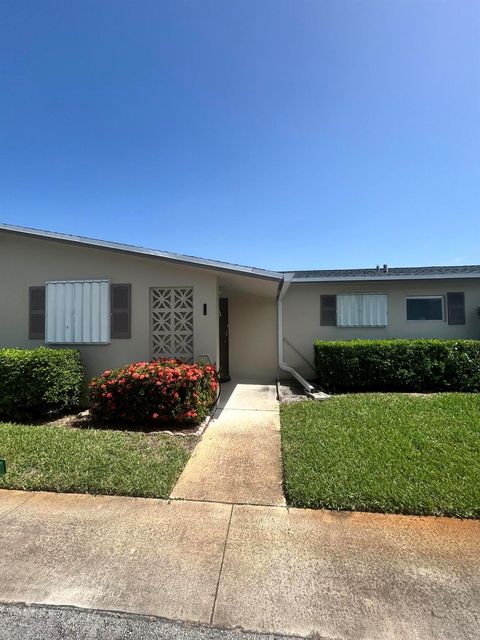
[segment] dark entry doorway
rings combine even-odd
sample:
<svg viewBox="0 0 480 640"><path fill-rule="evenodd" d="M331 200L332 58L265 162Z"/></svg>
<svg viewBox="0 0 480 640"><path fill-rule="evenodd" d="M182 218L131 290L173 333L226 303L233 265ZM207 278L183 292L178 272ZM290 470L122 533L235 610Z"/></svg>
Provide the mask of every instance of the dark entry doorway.
<svg viewBox="0 0 480 640"><path fill-rule="evenodd" d="M219 298L219 343L220 377L221 381L224 382L230 380L229 367L229 332L228 309L228 298Z"/></svg>

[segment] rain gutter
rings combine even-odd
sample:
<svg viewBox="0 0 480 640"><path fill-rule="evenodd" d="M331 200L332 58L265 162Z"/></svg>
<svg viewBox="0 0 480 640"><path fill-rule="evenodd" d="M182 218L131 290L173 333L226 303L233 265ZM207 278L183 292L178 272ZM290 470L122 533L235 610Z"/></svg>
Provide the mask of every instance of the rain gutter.
<svg viewBox="0 0 480 640"><path fill-rule="evenodd" d="M315 388L299 374L296 370L291 367L284 361L283 344L283 300L292 281L295 273L285 273L284 277L279 289L277 300L277 312L278 334L278 362L280 369L289 373L300 383L307 393L307 395L315 394Z"/></svg>

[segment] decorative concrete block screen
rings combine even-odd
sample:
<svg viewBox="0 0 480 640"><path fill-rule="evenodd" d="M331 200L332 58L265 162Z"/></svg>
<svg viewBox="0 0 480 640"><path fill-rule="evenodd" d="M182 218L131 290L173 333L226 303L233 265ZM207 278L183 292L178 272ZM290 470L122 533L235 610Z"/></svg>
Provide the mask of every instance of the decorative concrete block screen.
<svg viewBox="0 0 480 640"><path fill-rule="evenodd" d="M193 288L188 287L151 288L151 300L152 358L177 358L187 361L193 361Z"/></svg>

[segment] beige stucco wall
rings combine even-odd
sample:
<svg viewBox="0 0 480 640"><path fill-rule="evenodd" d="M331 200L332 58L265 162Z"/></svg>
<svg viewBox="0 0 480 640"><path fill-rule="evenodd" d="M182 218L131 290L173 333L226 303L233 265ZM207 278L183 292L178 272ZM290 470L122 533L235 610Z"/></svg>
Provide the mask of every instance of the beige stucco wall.
<svg viewBox="0 0 480 640"><path fill-rule="evenodd" d="M79 345L88 376L96 375L104 369L123 365L132 361L150 358L150 320L149 287L166 286L192 286L194 294L194 356L209 354L214 362L218 363L218 294L220 285L229 303L230 371L232 378L269 381L277 377L277 323L275 294L277 283L236 276L227 276L208 269L179 265L155 259L100 249L0 232L0 346L29 347L39 346L41 342L28 339L28 288L52 280L63 280L108 278L113 283L132 283L132 339L112 339L109 345ZM471 279L361 283L291 284L284 301L284 360L304 375L313 376L313 370L305 361L313 362L313 341L317 339L332 340L362 338L421 337L453 337L480 338L480 320L475 310L480 304L480 281ZM320 326L320 294L385 292L388 296L389 325L384 328L345 328ZM445 295L449 291L465 291L466 325L450 325L446 322L410 322L406 320L405 298L409 295ZM204 302L208 308L207 316L202 315Z"/></svg>
<svg viewBox="0 0 480 640"><path fill-rule="evenodd" d="M237 379L247 379L272 382L277 378L277 327L276 302L274 297L257 296L239 293L229 293L229 319L230 373L231 377Z"/></svg>
<svg viewBox="0 0 480 640"><path fill-rule="evenodd" d="M150 359L150 324L149 293L150 287L165 286L192 286L194 297L194 356L209 354L215 362L218 358L218 285L216 272L200 268L177 265L149 258L139 257L112 251L14 235L0 232L0 346L27 347L39 346L43 342L28 340L28 310L29 286L41 285L50 280L63 280L107 278L113 283L132 283L132 314L131 339L112 339L110 345L91 345L79 346L86 368L87 376L96 375L105 369L123 365L131 361ZM207 316L203 315L203 303L207 304Z"/></svg>
<svg viewBox="0 0 480 640"><path fill-rule="evenodd" d="M480 304L480 281L474 279L456 280L400 281L395 282L291 284L284 301L284 337L308 360L313 363L313 343L315 339L332 340L348 340L358 338L426 338L430 337L443 338L480 338L480 319L475 311ZM388 295L388 326L383 328L351 328L320 326L320 294L341 294L342 293L384 293ZM406 297L412 295L443 295L456 291L465 293L466 325L450 325L445 321L420 321L414 322L406 320ZM304 375L313 376L313 370L291 347L285 344L285 360Z"/></svg>

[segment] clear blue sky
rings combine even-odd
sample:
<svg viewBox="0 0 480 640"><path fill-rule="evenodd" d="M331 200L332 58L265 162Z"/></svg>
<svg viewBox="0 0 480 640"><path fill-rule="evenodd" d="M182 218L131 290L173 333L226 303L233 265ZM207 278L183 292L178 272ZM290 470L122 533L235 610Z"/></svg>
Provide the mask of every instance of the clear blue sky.
<svg viewBox="0 0 480 640"><path fill-rule="evenodd" d="M0 15L0 221L123 242L276 269L395 265L480 263L480 3L476 0L286 0L57 0L1 0Z"/></svg>

